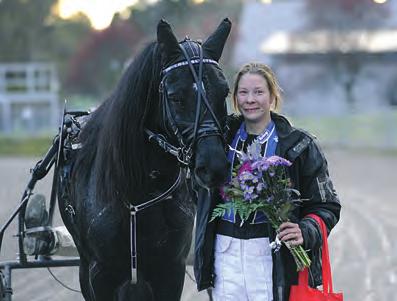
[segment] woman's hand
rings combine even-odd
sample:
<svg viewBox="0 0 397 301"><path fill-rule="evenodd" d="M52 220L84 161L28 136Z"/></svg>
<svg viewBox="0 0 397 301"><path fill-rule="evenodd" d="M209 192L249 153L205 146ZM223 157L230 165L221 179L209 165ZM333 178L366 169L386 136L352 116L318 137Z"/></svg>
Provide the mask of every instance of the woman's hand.
<svg viewBox="0 0 397 301"><path fill-rule="evenodd" d="M291 247L295 247L301 245L303 245L303 238L301 230L299 226L299 224L290 222L285 222L280 225L280 226L277 232L278 232L278 238L282 241L286 243Z"/></svg>

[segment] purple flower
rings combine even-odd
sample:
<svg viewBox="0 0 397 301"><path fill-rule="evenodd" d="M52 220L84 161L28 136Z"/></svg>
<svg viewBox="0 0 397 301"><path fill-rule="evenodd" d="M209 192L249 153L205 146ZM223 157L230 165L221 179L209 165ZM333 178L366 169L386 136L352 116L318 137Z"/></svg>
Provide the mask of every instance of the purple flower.
<svg viewBox="0 0 397 301"><path fill-rule="evenodd" d="M281 157L274 155L276 156L272 156L266 159L267 163L271 166L288 166L288 167L292 165L293 164L289 161Z"/></svg>
<svg viewBox="0 0 397 301"><path fill-rule="evenodd" d="M249 201L253 200L258 197L258 195L254 193L255 186L251 186L249 187L243 191L244 199L244 200Z"/></svg>
<svg viewBox="0 0 397 301"><path fill-rule="evenodd" d="M248 181L253 180L254 176L251 172L245 171L238 176L240 182L242 183Z"/></svg>
<svg viewBox="0 0 397 301"><path fill-rule="evenodd" d="M247 172L251 173L253 169L252 170L251 163L248 161L247 161L243 163L241 167L240 167L238 171L238 172L239 177L242 173Z"/></svg>
<svg viewBox="0 0 397 301"><path fill-rule="evenodd" d="M256 191L259 193L264 189L266 189L266 187L265 183L261 182L260 181L256 187Z"/></svg>
<svg viewBox="0 0 397 301"><path fill-rule="evenodd" d="M269 168L270 164L265 157L260 160L256 161L253 163L252 164L252 168L257 170L260 171L265 171Z"/></svg>

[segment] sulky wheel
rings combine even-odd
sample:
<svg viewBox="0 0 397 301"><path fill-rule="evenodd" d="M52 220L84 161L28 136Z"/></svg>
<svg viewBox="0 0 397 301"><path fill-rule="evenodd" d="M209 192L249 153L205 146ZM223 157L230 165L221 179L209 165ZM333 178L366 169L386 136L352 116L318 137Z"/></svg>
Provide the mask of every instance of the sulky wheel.
<svg viewBox="0 0 397 301"><path fill-rule="evenodd" d="M0 301L4 301L5 299L5 279L3 274L0 270Z"/></svg>

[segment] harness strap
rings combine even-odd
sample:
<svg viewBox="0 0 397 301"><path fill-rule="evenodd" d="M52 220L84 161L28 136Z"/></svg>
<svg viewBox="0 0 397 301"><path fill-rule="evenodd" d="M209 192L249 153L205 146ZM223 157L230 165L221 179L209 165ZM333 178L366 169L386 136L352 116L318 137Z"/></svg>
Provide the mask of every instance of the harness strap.
<svg viewBox="0 0 397 301"><path fill-rule="evenodd" d="M197 90L198 94L200 94L203 99L205 105L210 113L216 124L219 130L219 131L223 131L221 125L216 117L216 116L210 105L205 92L203 88L202 81L202 74L200 74L200 78L198 78L198 77L191 61L192 60L188 60L187 62L195 82L197 83ZM187 56L187 53L185 49L182 45L179 45L184 55ZM203 52L201 48L200 49L200 60L203 60ZM199 72L203 73L202 72L202 64L200 64ZM222 133L220 132L221 137Z"/></svg>
<svg viewBox="0 0 397 301"><path fill-rule="evenodd" d="M168 67L163 70L163 74L165 74L172 70L177 68L180 67L188 65L188 61L184 60L186 61L179 62L172 65ZM201 61L204 63L211 64L218 66L219 66L218 62L214 60L205 58ZM199 64L200 62L200 60L198 59L189 60L193 63L191 64Z"/></svg>
<svg viewBox="0 0 397 301"><path fill-rule="evenodd" d="M137 213L158 203L162 201L170 198L170 194L178 187L182 180L184 173L184 169L180 167L178 176L174 183L164 192L158 196L142 204L136 205L129 204L128 207L130 211L130 244L131 266L131 284L137 284L137 259L138 261L137 252L137 234L136 236L137 228Z"/></svg>
<svg viewBox="0 0 397 301"><path fill-rule="evenodd" d="M160 134L156 134L149 130L150 129L145 128L144 130L148 136L148 140L150 141L153 139L164 151L169 153L177 157L179 157L178 156L180 149L180 148L174 146L168 142L166 140L164 136Z"/></svg>
<svg viewBox="0 0 397 301"><path fill-rule="evenodd" d="M167 152L176 157L179 162L186 166L188 166L188 162L189 162L192 154L190 150L191 149L189 149L185 147L176 147L168 142L164 136L160 134L156 134L149 130L149 129L146 128L144 129L148 136L148 140L150 141L152 140L156 142L158 146L159 146L166 152Z"/></svg>
<svg viewBox="0 0 397 301"><path fill-rule="evenodd" d="M178 152L172 151L168 151L172 154L175 155L180 163L186 166L189 166L193 151L192 149L192 145L185 145L183 138L183 136L180 132L172 116L168 101L166 95L166 88L163 82L165 80L165 76L160 84L159 90L160 92L160 101L163 107L163 121L168 119L168 124L170 125L172 132L177 139L180 147L172 147ZM162 137L162 142L166 142L165 136L158 135ZM164 128L168 133L168 128L166 124L164 124ZM168 147L172 145L167 142Z"/></svg>
<svg viewBox="0 0 397 301"><path fill-rule="evenodd" d="M192 60L187 60L188 65L190 69L192 75L197 85L197 91L199 95L201 95L205 105L209 111L213 118L220 132L221 137L222 135L222 128L215 114L210 105L203 87L201 79L202 75L202 73L199 79L198 77L191 61ZM186 51L182 45L179 45L185 57L189 57ZM203 54L201 49L200 54L200 60L203 60L202 56ZM202 68L202 63L200 67Z"/></svg>

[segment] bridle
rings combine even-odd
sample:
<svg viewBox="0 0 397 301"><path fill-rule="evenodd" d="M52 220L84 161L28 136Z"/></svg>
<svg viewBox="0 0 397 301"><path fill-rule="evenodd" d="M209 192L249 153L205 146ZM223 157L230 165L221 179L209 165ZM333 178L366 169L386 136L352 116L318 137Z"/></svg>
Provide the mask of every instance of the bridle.
<svg viewBox="0 0 397 301"><path fill-rule="evenodd" d="M159 87L159 92L160 102L162 106L163 121L167 122L165 129L173 135L178 142L178 146L172 145L163 135L154 133L148 129L145 130L149 137L149 141L153 140L167 152L175 156L181 164L187 167L191 167L194 147L200 139L210 136L220 136L223 143L224 143L222 127L208 100L203 83L203 64L211 64L219 66L218 62L211 59L203 58L203 52L201 46L197 43L198 53L198 58L191 58L184 47L183 43L192 43L191 40L185 39L179 46L186 60L174 64L163 69L162 74L162 78ZM177 126L177 123L171 112L165 81L170 71L184 66L188 66L192 75L197 92L196 106L194 123L188 124L184 130L180 131ZM208 120L201 120L207 110L212 118ZM206 111L201 117L201 111L203 104ZM198 65L198 73L197 73L193 65ZM169 127L171 131L167 130Z"/></svg>
<svg viewBox="0 0 397 301"><path fill-rule="evenodd" d="M203 64L212 64L218 66L218 62L211 59L203 58L203 52L201 46L197 44L199 51L198 59L191 58L182 44L185 43L192 43L191 40L186 39L179 46L185 58L186 59L167 67L162 71L162 78L159 87L159 95L162 106L163 121L168 123L172 133L178 142L178 147L172 144L161 134L157 134L146 128L145 131L148 136L149 141L154 141L165 151L175 156L180 163L179 173L174 183L164 192L158 196L152 199L137 205L126 204L130 211L130 244L131 266L131 283L136 284L138 279L137 272L137 237L136 235L137 213L162 201L171 198L171 194L175 191L181 182L185 178L186 170L192 166L193 149L200 139L211 136L219 136L224 144L224 138L221 125L209 103L203 83ZM188 66L193 77L197 92L197 99L194 123L190 124L182 131L178 129L176 120L172 115L166 89L165 80L170 71L184 66ZM202 104L212 117L212 120L202 120L206 113L201 116ZM194 65L198 65L198 74L195 70ZM165 129L169 132L166 125Z"/></svg>

